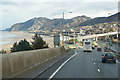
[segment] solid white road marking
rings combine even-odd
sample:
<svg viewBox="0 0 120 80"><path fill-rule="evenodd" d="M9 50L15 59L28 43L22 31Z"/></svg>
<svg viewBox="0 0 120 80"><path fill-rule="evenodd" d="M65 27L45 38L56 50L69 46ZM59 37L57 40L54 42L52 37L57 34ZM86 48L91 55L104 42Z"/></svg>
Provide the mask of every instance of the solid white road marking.
<svg viewBox="0 0 120 80"><path fill-rule="evenodd" d="M96 69L98 70L99 73L100 71L100 69Z"/></svg>
<svg viewBox="0 0 120 80"><path fill-rule="evenodd" d="M54 73L50 76L48 80L51 80L58 72L68 61L76 55L77 55L77 53L75 49L75 54L73 55L64 62Z"/></svg>

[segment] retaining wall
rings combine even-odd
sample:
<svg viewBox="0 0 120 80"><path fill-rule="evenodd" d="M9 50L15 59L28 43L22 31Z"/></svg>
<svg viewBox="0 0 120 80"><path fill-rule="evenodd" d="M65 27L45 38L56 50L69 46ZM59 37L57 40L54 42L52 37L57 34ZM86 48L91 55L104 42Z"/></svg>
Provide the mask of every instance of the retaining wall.
<svg viewBox="0 0 120 80"><path fill-rule="evenodd" d="M48 60L58 56L67 52L65 51L64 47L59 47L57 48L51 48L43 49L28 51L17 52L9 54L3 54L2 57L2 77L5 78L10 78L15 76L35 66L37 66L37 65L42 63Z"/></svg>

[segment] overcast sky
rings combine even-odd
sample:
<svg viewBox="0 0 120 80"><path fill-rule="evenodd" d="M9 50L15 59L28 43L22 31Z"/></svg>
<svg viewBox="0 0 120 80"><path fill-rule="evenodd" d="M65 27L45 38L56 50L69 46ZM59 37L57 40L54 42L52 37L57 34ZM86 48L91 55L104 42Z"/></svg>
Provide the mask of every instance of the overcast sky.
<svg viewBox="0 0 120 80"><path fill-rule="evenodd" d="M62 18L62 13L65 12L65 19L71 18L77 16L85 15L92 18L97 17L104 17L108 16L108 13L114 14L118 12L118 1L120 0L1 0L0 3L0 29L4 29L12 26L13 24L23 22L35 17L46 17L51 19L56 18ZM73 13L68 13L68 12L72 12Z"/></svg>

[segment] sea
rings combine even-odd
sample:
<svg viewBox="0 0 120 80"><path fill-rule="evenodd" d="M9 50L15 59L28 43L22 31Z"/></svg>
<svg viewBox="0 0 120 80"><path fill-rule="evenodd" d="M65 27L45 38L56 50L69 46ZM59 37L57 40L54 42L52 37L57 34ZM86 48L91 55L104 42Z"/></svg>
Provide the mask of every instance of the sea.
<svg viewBox="0 0 120 80"><path fill-rule="evenodd" d="M12 33L8 32L0 31L0 45L2 45L10 43L11 42L7 39L10 38L17 36L16 35Z"/></svg>
<svg viewBox="0 0 120 80"><path fill-rule="evenodd" d="M17 42L24 39L27 39L28 41L31 40L34 34L29 33L25 32L10 32L4 31L0 31L0 50L5 49L9 49L9 47L8 46L12 44L12 46L14 42ZM45 40L48 45L50 45L50 47L53 47L53 37L42 35L40 36L44 39L42 40Z"/></svg>

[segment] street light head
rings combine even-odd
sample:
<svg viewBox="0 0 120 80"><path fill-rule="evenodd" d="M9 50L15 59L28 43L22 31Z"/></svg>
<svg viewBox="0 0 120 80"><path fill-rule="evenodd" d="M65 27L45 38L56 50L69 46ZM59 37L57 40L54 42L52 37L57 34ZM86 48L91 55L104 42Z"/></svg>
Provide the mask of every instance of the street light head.
<svg viewBox="0 0 120 80"><path fill-rule="evenodd" d="M68 12L71 13L73 12Z"/></svg>

